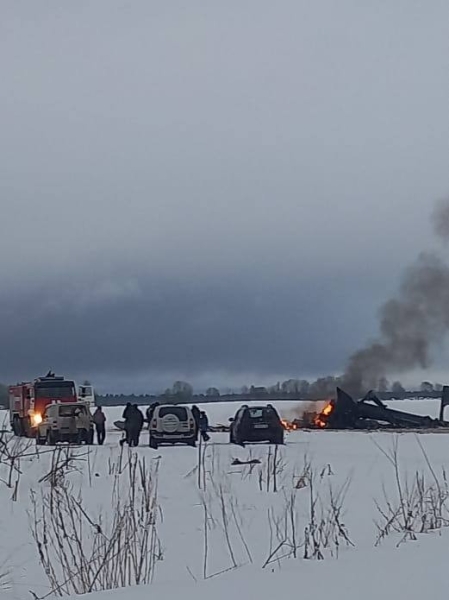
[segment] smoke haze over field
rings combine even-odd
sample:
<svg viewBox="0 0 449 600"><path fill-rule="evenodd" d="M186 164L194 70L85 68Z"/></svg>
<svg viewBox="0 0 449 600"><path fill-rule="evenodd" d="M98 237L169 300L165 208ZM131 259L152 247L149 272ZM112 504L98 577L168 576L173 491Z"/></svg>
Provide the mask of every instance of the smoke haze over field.
<svg viewBox="0 0 449 600"><path fill-rule="evenodd" d="M434 210L432 214L432 220L435 233L441 240L445 243L449 241L449 200L440 200L436 205Z"/></svg>
<svg viewBox="0 0 449 600"><path fill-rule="evenodd" d="M51 369L69 376L92 379L103 390L158 391L183 378L201 389L214 384L221 388L343 373L348 357L377 332L376 309L388 298L394 298L403 268L434 241L427 226L431 203L449 193L449 79L447 75L449 3L439 0L426 4L412 0L383 3L245 0L222 3L97 0L22 2L3 0L0 24L0 66L3 79L0 100L0 381L30 378ZM378 344L353 356L347 375L360 382L360 368L368 381L390 367L406 371L431 362L431 345L440 342L446 327L446 274L444 261L426 253L407 273L396 300L383 308ZM435 214L437 235L448 238L448 209L441 205ZM433 303L422 286L432 286Z"/></svg>

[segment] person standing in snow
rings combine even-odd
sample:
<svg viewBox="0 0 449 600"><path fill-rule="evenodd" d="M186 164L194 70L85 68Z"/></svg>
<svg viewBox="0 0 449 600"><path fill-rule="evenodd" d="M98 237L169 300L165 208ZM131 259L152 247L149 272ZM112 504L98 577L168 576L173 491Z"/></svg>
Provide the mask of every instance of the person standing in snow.
<svg viewBox="0 0 449 600"><path fill-rule="evenodd" d="M130 402L129 401L126 405L122 415L122 417L124 420L124 426L125 436L124 438L120 440L120 446L123 446L126 442L129 446L130 442L129 432L130 426L130 418L132 415L132 406Z"/></svg>
<svg viewBox="0 0 449 600"><path fill-rule="evenodd" d="M205 411L201 411L199 417L199 430L202 438L204 442L206 442L210 440L210 436L208 435L208 431L209 425L208 418Z"/></svg>
<svg viewBox="0 0 449 600"><path fill-rule="evenodd" d="M97 438L98 445L103 445L105 440L106 434L106 430L105 425L106 421L106 417L100 406L95 410L93 417L93 421L95 426Z"/></svg>
<svg viewBox="0 0 449 600"><path fill-rule="evenodd" d="M129 401L126 405L122 415L122 419L126 420L128 417L131 410L132 410L132 406L130 402Z"/></svg>
<svg viewBox="0 0 449 600"><path fill-rule="evenodd" d="M156 401L149 406L146 412L146 420L148 424L148 430L150 429L151 421L153 417L156 407L159 406L159 402Z"/></svg>
<svg viewBox="0 0 449 600"><path fill-rule="evenodd" d="M130 412L129 419L129 443L128 441L130 447L136 447L139 445L140 437L144 422L144 418L143 414L137 405L133 405Z"/></svg>
<svg viewBox="0 0 449 600"><path fill-rule="evenodd" d="M195 421L195 432L196 430L195 436L196 441L198 438L199 429L200 413L198 406L194 405L193 405L191 409L192 415Z"/></svg>

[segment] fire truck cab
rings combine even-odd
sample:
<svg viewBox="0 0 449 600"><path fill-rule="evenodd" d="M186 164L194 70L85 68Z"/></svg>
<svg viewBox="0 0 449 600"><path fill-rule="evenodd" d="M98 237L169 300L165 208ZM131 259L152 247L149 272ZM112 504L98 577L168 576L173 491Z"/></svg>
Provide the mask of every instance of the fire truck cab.
<svg viewBox="0 0 449 600"><path fill-rule="evenodd" d="M78 396L79 400L85 402L89 407L94 406L95 402L95 394L93 386L86 383L82 385L79 385L78 390Z"/></svg>
<svg viewBox="0 0 449 600"><path fill-rule="evenodd" d="M77 402L76 386L74 382L70 380L65 380L64 377L56 377L51 371L47 376L38 378L31 382L19 383L9 387L9 394L10 422L14 434L18 436L34 437L36 435L37 427L42 421L42 416L47 405L57 402L60 403L70 403Z"/></svg>

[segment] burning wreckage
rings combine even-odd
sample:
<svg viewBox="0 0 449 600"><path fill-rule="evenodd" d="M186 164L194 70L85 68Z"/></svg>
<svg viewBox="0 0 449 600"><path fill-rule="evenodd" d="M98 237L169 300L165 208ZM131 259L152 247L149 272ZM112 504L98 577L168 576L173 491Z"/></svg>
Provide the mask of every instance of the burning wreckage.
<svg viewBox="0 0 449 600"><path fill-rule="evenodd" d="M435 419L429 416L418 415L390 408L383 403L374 392L370 392L363 398L357 401L341 389L337 388L336 399L330 400L325 406L320 413L306 412L301 419L296 419L292 421L282 421L286 430L293 430L304 428L327 429L335 430L350 429L426 429L449 428L449 422L443 419L444 409L449 403L449 386L444 386L442 394L439 418Z"/></svg>

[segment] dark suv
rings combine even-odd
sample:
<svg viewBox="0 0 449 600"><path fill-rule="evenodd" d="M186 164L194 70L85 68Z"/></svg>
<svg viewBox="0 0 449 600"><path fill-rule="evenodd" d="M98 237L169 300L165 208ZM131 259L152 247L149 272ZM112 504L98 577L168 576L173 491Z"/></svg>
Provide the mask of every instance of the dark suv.
<svg viewBox="0 0 449 600"><path fill-rule="evenodd" d="M276 444L284 444L284 428L276 410L271 404L264 406L255 406L249 407L245 405L238 410L234 418L230 419L230 443L242 445L246 442L260 442L264 441Z"/></svg>

